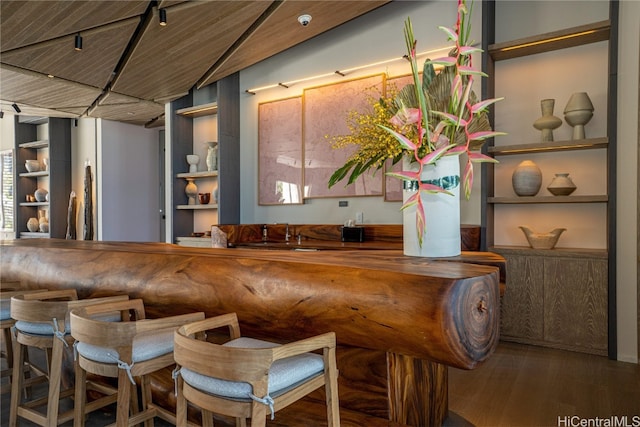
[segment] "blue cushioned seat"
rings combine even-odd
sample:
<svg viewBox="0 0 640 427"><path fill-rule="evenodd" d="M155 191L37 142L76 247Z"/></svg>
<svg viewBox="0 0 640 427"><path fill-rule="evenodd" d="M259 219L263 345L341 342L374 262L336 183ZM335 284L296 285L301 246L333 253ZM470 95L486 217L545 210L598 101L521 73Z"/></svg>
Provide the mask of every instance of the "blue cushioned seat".
<svg viewBox="0 0 640 427"><path fill-rule="evenodd" d="M323 356L313 353L307 353L278 360L273 363L269 371L268 394L272 397L276 397L298 383L324 372ZM180 371L183 380L191 386L211 394L237 399L249 399L252 392L250 384L243 382L236 382L209 377L192 371L183 367ZM239 348L271 348L279 346L278 344L246 337L240 337L222 345Z"/></svg>
<svg viewBox="0 0 640 427"><path fill-rule="evenodd" d="M24 333L34 335L48 336L54 334L53 322L34 322L22 321L20 320L15 323L15 328ZM107 321L112 322L120 320L120 316L118 313L110 314L96 316L97 320ZM66 319L65 324L65 334L70 334L71 330L69 319Z"/></svg>
<svg viewBox="0 0 640 427"><path fill-rule="evenodd" d="M0 302L0 320L6 320L11 318L10 313L10 299L1 299Z"/></svg>
<svg viewBox="0 0 640 427"><path fill-rule="evenodd" d="M171 329L157 330L137 336L133 341L132 352L132 360L134 363L149 360L172 352L174 346L173 335L175 328L169 328ZM115 364L120 359L120 355L115 349L97 346L81 342L76 343L76 349L79 354L88 359L98 362Z"/></svg>

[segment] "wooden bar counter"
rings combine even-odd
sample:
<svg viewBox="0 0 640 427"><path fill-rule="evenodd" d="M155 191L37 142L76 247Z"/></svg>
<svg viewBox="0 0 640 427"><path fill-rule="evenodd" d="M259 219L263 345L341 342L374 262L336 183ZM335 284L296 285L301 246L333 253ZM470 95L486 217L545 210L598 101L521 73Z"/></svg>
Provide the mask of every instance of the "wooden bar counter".
<svg viewBox="0 0 640 427"><path fill-rule="evenodd" d="M504 259L493 253L464 252L459 257L440 259L405 257L400 250L272 250L245 248L222 249L181 247L173 244L72 241L52 239L25 239L2 242L0 262L3 280L21 280L27 288L75 288L81 298L121 294L144 299L150 318L203 310L208 317L236 311L244 335L284 342L303 338L328 331L335 331L338 343L339 393L343 425L418 426L441 425L447 415L447 366L471 370L491 355L498 343L500 281L504 274ZM269 425L323 425L324 398L318 390L304 405L294 405L281 413ZM170 381L155 385L164 392L168 405L173 405ZM314 405L320 407L318 422L312 421Z"/></svg>

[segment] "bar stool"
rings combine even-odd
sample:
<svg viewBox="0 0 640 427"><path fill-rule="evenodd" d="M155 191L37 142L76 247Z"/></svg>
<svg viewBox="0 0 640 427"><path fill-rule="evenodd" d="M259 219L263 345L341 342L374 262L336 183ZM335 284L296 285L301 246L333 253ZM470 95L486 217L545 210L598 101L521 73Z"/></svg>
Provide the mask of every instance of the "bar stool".
<svg viewBox="0 0 640 427"><path fill-rule="evenodd" d="M204 319L203 312L153 319L146 319L143 301L138 299L128 301L88 307L72 310L70 315L72 336L77 340L75 347L77 355L75 366L76 377L75 408L74 427L84 426L83 414L86 403L85 385L87 373L118 379L116 427L132 426L159 417L175 425L175 415L163 408L153 403L149 374L174 364L173 351L173 334L176 328L184 324ZM120 321L110 322L97 320L96 316L116 311L120 313ZM136 411L137 383L141 385L141 411ZM130 411L133 399L134 410Z"/></svg>
<svg viewBox="0 0 640 427"><path fill-rule="evenodd" d="M251 417L251 427L265 426L267 413L273 421L275 412L289 405L324 385L326 397L328 427L340 427L337 381L338 374L335 356L336 342L335 333L330 332L310 338L282 345L241 336L237 317L235 312L180 327L174 334L174 356L178 367L176 373L177 393L176 425L187 426L187 401L196 405L202 410L203 425L212 426L212 413L235 417L237 426L246 426L246 419ZM221 345L206 341L204 332L228 326L231 340ZM322 349L322 355L311 352Z"/></svg>
<svg viewBox="0 0 640 427"><path fill-rule="evenodd" d="M11 297L20 295L31 292L37 292L34 290L22 290L19 282L2 282L0 285L0 328L2 331L2 337L5 349L1 355L6 361L7 367L1 371L0 375L1 379L7 377L11 378L13 369L13 335L10 330L15 325L15 320L11 318L10 307ZM27 356L25 356L24 365L24 370L34 369L40 375L44 373L29 365ZM3 394L11 390L10 380L9 383L3 384L0 388L0 393ZM32 385L36 382L32 378L24 387Z"/></svg>
<svg viewBox="0 0 640 427"><path fill-rule="evenodd" d="M75 411L70 410L60 414L59 409L60 400L73 395L73 389L61 390L61 379L64 348L73 345L73 339L69 332L69 313L73 308L113 301L129 300L127 295L79 300L74 289L29 293L12 297L11 302L11 317L16 320L15 327L14 365L13 369L9 427L17 426L17 418L21 417L41 426L56 426L72 419ZM47 356L48 380L48 393L46 397L21 402L20 396L25 380L20 367L23 363L28 346L44 349ZM114 390L96 384L94 388L107 396L94 400L86 410L91 411L115 402L115 395L108 395ZM46 414L38 409L46 406Z"/></svg>

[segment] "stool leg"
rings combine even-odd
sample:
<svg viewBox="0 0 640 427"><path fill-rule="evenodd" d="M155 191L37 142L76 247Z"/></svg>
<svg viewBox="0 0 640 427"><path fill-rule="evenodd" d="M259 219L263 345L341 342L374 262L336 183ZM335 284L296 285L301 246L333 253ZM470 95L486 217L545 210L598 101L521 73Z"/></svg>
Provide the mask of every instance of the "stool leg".
<svg viewBox="0 0 640 427"><path fill-rule="evenodd" d="M5 344L5 354L7 362L8 369L12 369L13 365L13 345L12 341L13 341L11 332L10 328L3 328L3 336Z"/></svg>
<svg viewBox="0 0 640 427"><path fill-rule="evenodd" d="M187 425L187 402L183 394L183 389L184 382L182 378L179 374L177 380L177 385L176 408L176 425L182 426ZM205 412L206 411L202 410L202 425L205 426Z"/></svg>
<svg viewBox="0 0 640 427"><path fill-rule="evenodd" d="M144 412L149 410L152 403L152 394L150 380L150 375L144 375L140 377L141 389L142 411ZM153 418L151 418L145 421L145 427L153 427L154 423Z"/></svg>
<svg viewBox="0 0 640 427"><path fill-rule="evenodd" d="M57 427L58 422L59 401L61 382L61 377L64 343L59 338L54 338L50 364L49 367L49 385L47 411L47 422L49 427Z"/></svg>
<svg viewBox="0 0 640 427"><path fill-rule="evenodd" d="M86 371L80 366L79 359L74 362L75 380L74 414L74 427L84 427L85 421L86 389L86 383L87 379Z"/></svg>
<svg viewBox="0 0 640 427"><path fill-rule="evenodd" d="M116 423L116 427L128 427L129 413L132 385L125 369L118 369L118 391L117 400Z"/></svg>
<svg viewBox="0 0 640 427"><path fill-rule="evenodd" d="M20 397L24 379L22 366L24 362L25 347L17 341L14 346L13 363L14 361L11 385L11 393L10 410L9 427L17 427L17 410L20 403Z"/></svg>

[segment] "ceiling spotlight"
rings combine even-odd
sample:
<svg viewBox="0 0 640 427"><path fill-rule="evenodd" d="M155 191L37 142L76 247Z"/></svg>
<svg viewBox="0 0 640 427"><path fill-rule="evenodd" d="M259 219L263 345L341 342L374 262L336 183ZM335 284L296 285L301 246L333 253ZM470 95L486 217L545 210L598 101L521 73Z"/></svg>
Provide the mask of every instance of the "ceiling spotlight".
<svg viewBox="0 0 640 427"><path fill-rule="evenodd" d="M163 9L159 9L159 22L160 26L166 26L167 24L167 18L166 9L162 8Z"/></svg>
<svg viewBox="0 0 640 427"><path fill-rule="evenodd" d="M307 14L303 14L298 17L298 22L304 27L308 26L310 22L312 19L311 15Z"/></svg>
<svg viewBox="0 0 640 427"><path fill-rule="evenodd" d="M81 51L82 49L82 38L80 34L78 32L75 37L75 47L74 47L76 51Z"/></svg>
<svg viewBox="0 0 640 427"><path fill-rule="evenodd" d="M16 103L14 103L11 105L13 109L14 109L16 113L21 113L21 109L19 107Z"/></svg>

